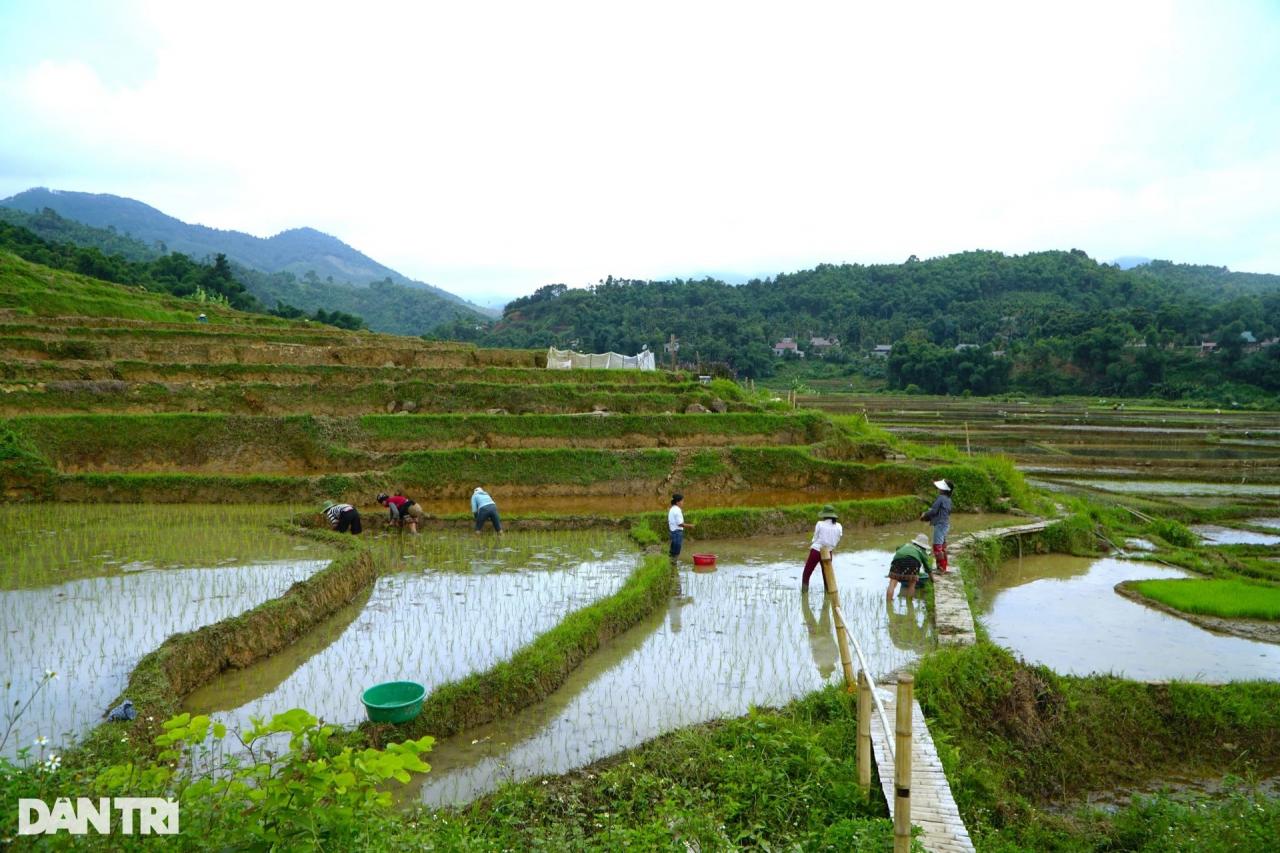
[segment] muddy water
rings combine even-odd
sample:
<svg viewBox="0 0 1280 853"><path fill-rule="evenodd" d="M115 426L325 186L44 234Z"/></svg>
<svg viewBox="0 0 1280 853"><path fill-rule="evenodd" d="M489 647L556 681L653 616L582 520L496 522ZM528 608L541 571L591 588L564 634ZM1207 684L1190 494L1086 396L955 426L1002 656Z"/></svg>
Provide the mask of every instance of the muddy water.
<svg viewBox="0 0 1280 853"><path fill-rule="evenodd" d="M415 680L429 689L489 668L561 621L567 614L618 590L638 563L639 555L624 537L603 533L539 533L492 538L424 536L405 545L404 570L378 579L368 600L339 612L293 648L242 670L227 672L186 699L185 707L192 712L213 713L234 728L245 729L251 716L267 717L298 706L332 723L353 724L364 720L361 691L374 684L391 680Z"/></svg>
<svg viewBox="0 0 1280 853"><path fill-rule="evenodd" d="M799 593L799 575L810 543L807 535L701 542L695 550L716 552L717 568L710 574L681 571L681 594L670 601L666 609L596 653L551 697L519 715L439 742L427 759L434 770L421 779L420 800L435 805L466 802L508 780L561 772L580 767L682 726L745 713L752 705L777 706L842 678L831 610L825 603L819 571L808 594ZM843 609L876 674L884 674L910 663L934 645L932 623L923 605L899 600L887 605L884 594L891 551L922 529L917 523L848 532L834 560ZM955 516L958 532L1008 524L1007 516Z"/></svg>
<svg viewBox="0 0 1280 853"><path fill-rule="evenodd" d="M1267 534L1216 525L1191 525L1190 530L1200 536L1207 544L1214 545L1240 544L1261 545L1273 545L1280 544L1280 534Z"/></svg>
<svg viewBox="0 0 1280 853"><path fill-rule="evenodd" d="M1114 585L1124 580L1189 577L1187 572L1151 564L1108 558L1096 559L1051 555L1007 561L982 588L980 615L993 640L1033 663L1043 664L1062 674L1112 673L1140 681L1184 680L1212 683L1240 680L1280 678L1280 650L1274 645L1213 634L1183 620L1126 599L1114 592Z"/></svg>
<svg viewBox="0 0 1280 853"><path fill-rule="evenodd" d="M665 512L669 507L669 494L617 495L503 496L499 491L494 494L503 517L536 514L611 516L643 512ZM795 490L756 490L708 493L703 495L690 494L685 506L693 506L692 500L697 496L697 508L723 507L762 507L863 499L883 497L881 492L846 491L834 492L824 487L813 491ZM423 511L431 515L453 515L470 513L468 499L420 500Z"/></svg>
<svg viewBox="0 0 1280 853"><path fill-rule="evenodd" d="M145 569L29 589L0 590L0 684L13 683L0 697L6 709L27 699L47 669L56 671L57 678L44 684L18 721L2 753L11 757L42 735L58 747L92 727L123 688L134 664L171 634L192 629L235 615L283 592L288 586L326 565L327 560L297 559L209 568ZM0 720L0 737L5 724Z"/></svg>

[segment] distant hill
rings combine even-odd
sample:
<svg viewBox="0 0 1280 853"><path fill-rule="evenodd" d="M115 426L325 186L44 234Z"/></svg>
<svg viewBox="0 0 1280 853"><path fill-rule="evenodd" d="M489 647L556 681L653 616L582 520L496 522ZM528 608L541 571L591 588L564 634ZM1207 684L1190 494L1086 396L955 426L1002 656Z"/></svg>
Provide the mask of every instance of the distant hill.
<svg viewBox="0 0 1280 853"><path fill-rule="evenodd" d="M680 340L679 357L698 363L725 363L746 377L767 377L787 361L775 354L774 345L786 336L796 340L809 374L834 376L861 369L900 388L913 385L933 393L997 393L1009 389L1044 394L1157 395L1172 399L1235 394L1237 399L1280 391L1280 344L1254 352L1244 331L1259 343L1280 336L1280 276L1231 272L1225 268L1152 261L1128 271L1097 262L1078 250L1011 256L982 250L902 264L828 265L737 285L715 280L640 281L609 279L584 290L552 284L508 303L501 321L482 329L462 325L439 332L480 345L530 348L551 345L593 352L638 352L644 344L655 350L673 334ZM1221 342L1221 359L1202 359L1201 340ZM890 359L873 359L871 350L881 344L894 344ZM1252 390L1232 391L1227 383L1247 384Z"/></svg>
<svg viewBox="0 0 1280 853"><path fill-rule="evenodd" d="M471 303L451 293L408 278L380 264L334 237L310 228L291 229L267 239L185 223L136 200L111 195L57 191L38 187L0 201L0 218L29 228L47 239L71 242L138 261L176 251L199 260L225 253L249 291L270 307L278 300L310 311L319 308L359 314L374 330L404 334L424 334L440 323L482 318L497 313Z"/></svg>
<svg viewBox="0 0 1280 853"><path fill-rule="evenodd" d="M1123 270L1127 270L1150 263L1152 259L1147 257L1137 256L1122 256L1114 259L1112 263Z"/></svg>
<svg viewBox="0 0 1280 853"><path fill-rule="evenodd" d="M478 308L457 295L409 278L377 262L336 238L311 228L290 229L265 239L241 232L216 229L186 223L139 201L119 196L34 188L0 201L0 206L35 213L49 207L65 218L102 229L111 229L166 252L180 252L196 258L223 252L231 261L264 272L291 272L300 277L313 270L321 280L331 277L340 282L363 285L389 278L395 283L423 288L442 297L473 309Z"/></svg>

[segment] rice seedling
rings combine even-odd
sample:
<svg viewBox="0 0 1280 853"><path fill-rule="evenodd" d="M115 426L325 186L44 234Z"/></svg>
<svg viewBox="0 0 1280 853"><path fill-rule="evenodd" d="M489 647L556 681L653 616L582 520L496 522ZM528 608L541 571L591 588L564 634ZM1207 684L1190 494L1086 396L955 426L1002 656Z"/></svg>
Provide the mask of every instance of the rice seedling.
<svg viewBox="0 0 1280 853"><path fill-rule="evenodd" d="M792 543L778 537L715 541L719 569L713 573L681 572L681 591L665 611L617 641L546 701L515 717L439 741L432 757L433 773L422 780L421 799L432 805L465 803L506 781L565 772L591 763L672 730L708 720L741 715L754 706L779 706L842 678L830 612L824 612L820 583L807 596L798 592L800 570L808 539L798 535ZM922 604L909 611L900 602L892 612L884 607L884 577L892 550L881 542L894 541L908 529L850 531L834 562L844 613L877 675L900 668L934 646L932 629Z"/></svg>
<svg viewBox="0 0 1280 853"><path fill-rule="evenodd" d="M1235 579L1180 579L1176 580L1151 580L1138 582L1133 586L1143 595L1185 612L1230 618L1244 618L1273 620L1280 619L1280 586L1256 583Z"/></svg>
<svg viewBox="0 0 1280 853"><path fill-rule="evenodd" d="M432 687L489 668L561 621L567 614L618 590L640 558L623 536L596 531L507 533L500 539L457 534L404 537L391 533L376 540L374 546L396 570L381 576L358 614L345 613L335 618L341 629L305 660L290 659L297 668L285 675L274 658L230 673L188 697L186 707L196 713L232 709L218 716L233 727L244 727L252 716L267 716L292 707L304 707L331 723L355 724L362 720L361 690L378 682L411 679Z"/></svg>
<svg viewBox="0 0 1280 853"><path fill-rule="evenodd" d="M11 590L0 593L0 622L8 633L0 650L0 672L5 680L28 686L47 668L61 673L38 694L27 713L16 725L19 743L37 735L47 735L61 744L95 722L125 684L133 664L172 633L188 630L237 614L284 591L289 585L319 569L326 561L297 559L236 566L137 571L122 575L83 579L36 589ZM6 705L15 697L5 696Z"/></svg>
<svg viewBox="0 0 1280 853"><path fill-rule="evenodd" d="M38 683L43 685L15 722L5 750L9 753L38 736L60 746L95 723L125 683L135 662L174 632L186 631L239 613L273 596L325 564L323 548L264 531L264 518L279 512L258 507L100 507L53 504L37 508L0 506L0 622L5 634L0 646L0 682L7 685L0 702L9 709ZM60 673L57 679L40 682L46 669Z"/></svg>
<svg viewBox="0 0 1280 853"><path fill-rule="evenodd" d="M325 556L317 546L267 530L267 523L290 515L289 507L246 505L69 504L57 502L38 505L0 505L0 590L31 588L91 577L122 574L152 568L230 565L251 561L276 560L308 555Z"/></svg>

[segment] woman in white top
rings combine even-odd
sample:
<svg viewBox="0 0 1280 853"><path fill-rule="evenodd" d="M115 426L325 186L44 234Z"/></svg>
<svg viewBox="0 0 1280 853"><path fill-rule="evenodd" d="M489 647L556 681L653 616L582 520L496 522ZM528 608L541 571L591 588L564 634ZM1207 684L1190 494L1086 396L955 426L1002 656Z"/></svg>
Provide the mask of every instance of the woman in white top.
<svg viewBox="0 0 1280 853"><path fill-rule="evenodd" d="M823 507L819 515L819 520L815 526L811 548L803 570L801 592L808 591L810 578L821 557L821 548L825 546L833 552L840 541L843 531L833 506L829 504ZM826 588L826 579L824 574L824 591Z"/></svg>

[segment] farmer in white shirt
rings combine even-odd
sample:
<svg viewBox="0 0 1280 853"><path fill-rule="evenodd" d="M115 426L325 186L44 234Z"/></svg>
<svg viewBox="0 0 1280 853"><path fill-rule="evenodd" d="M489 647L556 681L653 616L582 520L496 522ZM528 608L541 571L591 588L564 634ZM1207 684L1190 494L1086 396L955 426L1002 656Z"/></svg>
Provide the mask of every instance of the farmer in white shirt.
<svg viewBox="0 0 1280 853"><path fill-rule="evenodd" d="M808 591L810 578L821 557L821 550L824 546L833 552L840 541L843 531L833 506L829 504L823 507L819 515L819 519L815 527L810 551L803 570L801 592ZM826 579L824 574L824 591L826 588Z"/></svg>
<svg viewBox="0 0 1280 853"><path fill-rule="evenodd" d="M670 536L670 556L673 560L677 558L681 552L684 534L684 529L695 525L685 522L681 505L684 498L683 493L673 493L671 500L671 504L668 514L668 525Z"/></svg>

